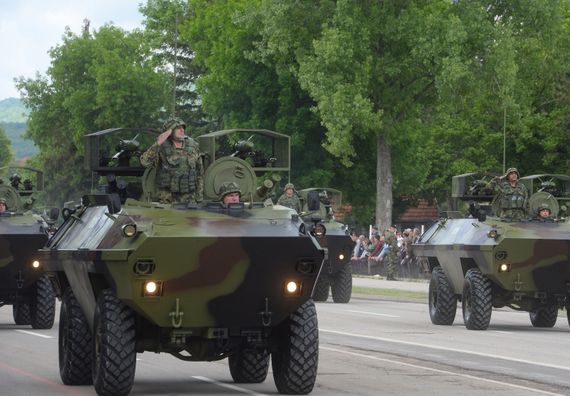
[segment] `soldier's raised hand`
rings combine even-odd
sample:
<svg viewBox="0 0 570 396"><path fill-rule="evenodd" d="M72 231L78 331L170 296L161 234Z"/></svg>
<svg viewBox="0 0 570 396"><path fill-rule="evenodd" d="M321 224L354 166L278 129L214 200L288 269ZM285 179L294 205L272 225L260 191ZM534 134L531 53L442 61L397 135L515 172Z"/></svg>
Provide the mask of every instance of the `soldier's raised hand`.
<svg viewBox="0 0 570 396"><path fill-rule="evenodd" d="M158 136L156 141L158 145L162 145L170 136L172 133L172 129L169 129L162 133Z"/></svg>

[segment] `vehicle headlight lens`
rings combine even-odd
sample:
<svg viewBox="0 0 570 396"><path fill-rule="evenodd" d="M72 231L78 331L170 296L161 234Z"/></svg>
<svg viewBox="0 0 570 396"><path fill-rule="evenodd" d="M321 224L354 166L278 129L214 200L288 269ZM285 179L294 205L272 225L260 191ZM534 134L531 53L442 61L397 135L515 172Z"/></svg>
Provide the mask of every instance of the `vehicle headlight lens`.
<svg viewBox="0 0 570 396"><path fill-rule="evenodd" d="M34 260L32 263L32 267L35 268L39 268L40 266L40 262L38 260Z"/></svg>
<svg viewBox="0 0 570 396"><path fill-rule="evenodd" d="M489 231L487 235L489 235L487 236L494 239L498 239L497 238L499 235L498 231L495 229L493 229Z"/></svg>
<svg viewBox="0 0 570 396"><path fill-rule="evenodd" d="M499 272L506 272L510 271L510 265L507 263L501 263L499 267Z"/></svg>
<svg viewBox="0 0 570 396"><path fill-rule="evenodd" d="M339 254L338 258L340 259L338 260L344 260L345 257L344 254L340 253L342 254Z"/></svg>
<svg viewBox="0 0 570 396"><path fill-rule="evenodd" d="M137 230L137 228L135 224L127 224L122 227L122 229L123 235L126 237L132 237L136 234Z"/></svg>
<svg viewBox="0 0 570 396"><path fill-rule="evenodd" d="M149 280L150 281L145 281L143 285L143 296L145 297L160 296L162 293L162 282Z"/></svg>
<svg viewBox="0 0 570 396"><path fill-rule="evenodd" d="M301 294L301 283L296 281L288 281L286 282L285 282L283 290L285 295L288 296L297 296Z"/></svg>

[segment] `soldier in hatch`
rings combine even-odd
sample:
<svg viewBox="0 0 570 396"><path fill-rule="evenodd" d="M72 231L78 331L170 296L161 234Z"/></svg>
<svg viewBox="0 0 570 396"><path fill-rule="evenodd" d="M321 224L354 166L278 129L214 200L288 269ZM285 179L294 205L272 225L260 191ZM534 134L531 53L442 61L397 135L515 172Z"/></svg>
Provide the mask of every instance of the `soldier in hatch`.
<svg viewBox="0 0 570 396"><path fill-rule="evenodd" d="M7 202L5 198L0 198L0 213L3 213L8 211Z"/></svg>
<svg viewBox="0 0 570 396"><path fill-rule="evenodd" d="M543 203L538 206L536 218L537 220L542 221L552 220L550 206L549 208L548 204Z"/></svg>
<svg viewBox="0 0 570 396"><path fill-rule="evenodd" d="M493 189L495 196L495 200L499 200L500 210L499 216L504 219L517 220L524 220L526 217L526 209L528 198L528 191L525 185L519 182L519 171L515 168L509 168L504 176L493 178L490 183L490 187Z"/></svg>
<svg viewBox="0 0 570 396"><path fill-rule="evenodd" d="M295 191L294 185L291 183L287 183L284 188L284 192L279 198L277 204L285 206L293 209L300 213L301 210L301 205L300 200Z"/></svg>
<svg viewBox="0 0 570 396"><path fill-rule="evenodd" d="M224 182L220 188L220 193L219 200L226 205L232 203L240 203L241 191L238 186L235 182Z"/></svg>
<svg viewBox="0 0 570 396"><path fill-rule="evenodd" d="M186 124L180 118L173 118L166 121L163 126L164 132L158 136L156 141L141 157L141 164L145 167L156 167L156 185L158 192L158 200L163 203L183 202L188 203L194 203L201 202L203 198L203 167L198 144L191 138L185 135Z"/></svg>

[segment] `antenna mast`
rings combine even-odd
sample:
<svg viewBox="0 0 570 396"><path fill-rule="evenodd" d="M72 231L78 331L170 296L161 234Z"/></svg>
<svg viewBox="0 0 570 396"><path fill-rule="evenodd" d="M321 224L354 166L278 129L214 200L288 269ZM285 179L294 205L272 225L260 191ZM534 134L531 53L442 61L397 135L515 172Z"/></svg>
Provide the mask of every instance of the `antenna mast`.
<svg viewBox="0 0 570 396"><path fill-rule="evenodd" d="M174 49L173 72L173 83L172 96L173 94L172 103L171 116L175 118L176 108L176 98L177 76L177 48L178 26L178 16L176 12L175 17L174 42Z"/></svg>

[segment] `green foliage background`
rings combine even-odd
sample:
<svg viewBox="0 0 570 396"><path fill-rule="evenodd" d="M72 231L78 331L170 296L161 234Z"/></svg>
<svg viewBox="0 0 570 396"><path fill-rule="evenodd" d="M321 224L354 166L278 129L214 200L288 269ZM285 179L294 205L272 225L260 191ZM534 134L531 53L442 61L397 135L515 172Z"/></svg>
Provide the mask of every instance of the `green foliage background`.
<svg viewBox="0 0 570 396"><path fill-rule="evenodd" d="M60 201L76 197L89 188L89 175L82 169L83 137L88 132L116 126L157 126L173 111L188 121L194 135L221 128L267 128L291 135L292 141L292 180L299 187L329 186L343 190L345 199L352 204L354 221L367 224L380 214L379 223L390 222L403 208L399 196L425 197L443 203L449 195L451 175L473 171L500 171L504 167L517 166L522 173L569 173L570 0L519 0L511 2L488 0L406 0L366 1L226 0L147 0L142 6L144 30L128 32L111 25L78 35L66 30L61 43L51 51L52 65L45 76L17 81L30 115L28 135L42 151L33 161L51 175L50 199ZM389 155L378 157L377 148L381 142ZM503 164L503 135L506 139L506 164Z"/></svg>

